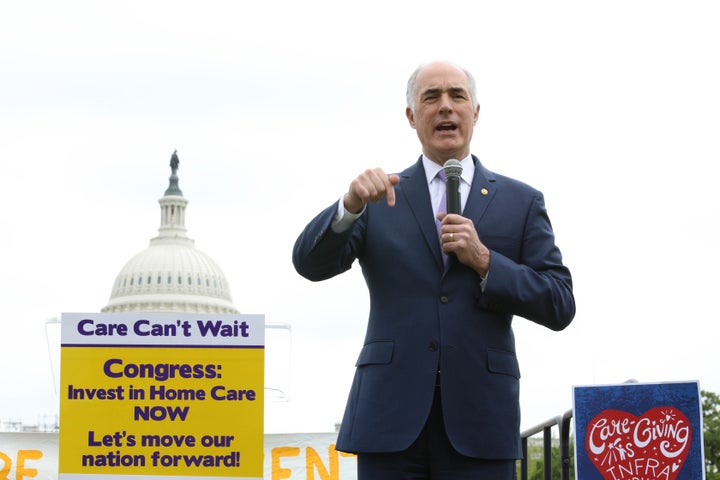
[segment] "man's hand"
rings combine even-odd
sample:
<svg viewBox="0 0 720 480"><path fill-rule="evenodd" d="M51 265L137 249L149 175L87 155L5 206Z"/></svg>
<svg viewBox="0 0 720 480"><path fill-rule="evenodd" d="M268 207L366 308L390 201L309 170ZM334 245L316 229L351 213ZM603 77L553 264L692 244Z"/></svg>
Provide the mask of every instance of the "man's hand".
<svg viewBox="0 0 720 480"><path fill-rule="evenodd" d="M368 169L351 182L348 192L343 196L343 203L346 210L352 213L359 213L368 202L377 202L386 197L387 204L391 207L395 205L395 195L394 186L398 184L400 180L399 176L394 174L388 175L380 168Z"/></svg>
<svg viewBox="0 0 720 480"><path fill-rule="evenodd" d="M442 222L440 236L443 251L446 253L455 253L460 262L472 268L484 279L489 271L490 263L490 251L481 241L474 226L473 222L469 219L457 214L438 213L437 218Z"/></svg>

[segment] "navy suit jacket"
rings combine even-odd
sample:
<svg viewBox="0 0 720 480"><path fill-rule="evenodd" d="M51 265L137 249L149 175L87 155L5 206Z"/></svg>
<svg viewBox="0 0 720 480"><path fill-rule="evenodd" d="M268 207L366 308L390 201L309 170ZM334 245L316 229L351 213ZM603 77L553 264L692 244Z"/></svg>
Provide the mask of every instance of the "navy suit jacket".
<svg viewBox="0 0 720 480"><path fill-rule="evenodd" d="M330 228L338 205L334 203L309 223L294 245L293 260L297 272L313 281L325 280L349 269L357 258L370 292L370 310L365 340L356 364L356 371L335 448L351 453L404 451L418 437L427 419L439 377L446 432L455 449L466 456L493 459L519 458L522 454L520 445L519 370L511 324L513 316L520 316L557 331L566 327L574 317L575 308L570 271L563 265L546 210L542 193L521 182L487 171L474 156L476 170L463 215L473 221L482 242L491 250L490 271L484 291L478 274L451 255L444 267L422 160L400 173L400 183L395 187L396 205L389 208L385 201L370 204L349 230L338 234Z"/></svg>

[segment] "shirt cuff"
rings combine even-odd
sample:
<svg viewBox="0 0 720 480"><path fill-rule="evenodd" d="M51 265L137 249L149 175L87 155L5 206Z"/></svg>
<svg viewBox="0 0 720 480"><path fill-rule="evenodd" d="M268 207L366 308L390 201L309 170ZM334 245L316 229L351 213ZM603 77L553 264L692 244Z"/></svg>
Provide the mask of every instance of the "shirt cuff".
<svg viewBox="0 0 720 480"><path fill-rule="evenodd" d="M365 205L359 213L353 213L348 211L344 208L343 197L341 197L338 203L337 211L331 224L332 231L336 233L341 233L349 229L353 224L365 211Z"/></svg>

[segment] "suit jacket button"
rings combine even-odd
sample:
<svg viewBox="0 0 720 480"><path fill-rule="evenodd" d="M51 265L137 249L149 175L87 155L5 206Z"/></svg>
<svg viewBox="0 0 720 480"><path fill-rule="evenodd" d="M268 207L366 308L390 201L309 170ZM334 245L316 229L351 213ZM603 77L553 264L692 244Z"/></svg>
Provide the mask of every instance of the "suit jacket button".
<svg viewBox="0 0 720 480"><path fill-rule="evenodd" d="M437 349L439 348L437 343L435 342L431 342L428 347L428 350L432 352L439 350Z"/></svg>
<svg viewBox="0 0 720 480"><path fill-rule="evenodd" d="M449 302L448 297L443 295L443 296L440 297L440 302L444 304Z"/></svg>

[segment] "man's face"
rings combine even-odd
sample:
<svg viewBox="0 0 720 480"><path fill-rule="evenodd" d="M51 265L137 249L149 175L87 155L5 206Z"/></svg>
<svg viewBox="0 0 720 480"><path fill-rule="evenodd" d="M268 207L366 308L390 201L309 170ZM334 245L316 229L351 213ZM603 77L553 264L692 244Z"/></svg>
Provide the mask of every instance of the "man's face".
<svg viewBox="0 0 720 480"><path fill-rule="evenodd" d="M453 158L461 160L470 154L470 143L474 127L479 114L479 105L474 108L465 73L454 65L443 63L436 63L428 66L419 72L416 85L415 108L414 113L407 107L406 114L411 126L416 130L423 148L423 153L432 160L441 165L448 159Z"/></svg>

